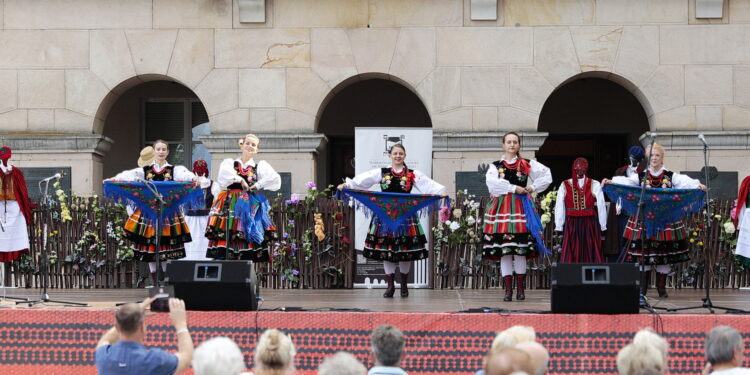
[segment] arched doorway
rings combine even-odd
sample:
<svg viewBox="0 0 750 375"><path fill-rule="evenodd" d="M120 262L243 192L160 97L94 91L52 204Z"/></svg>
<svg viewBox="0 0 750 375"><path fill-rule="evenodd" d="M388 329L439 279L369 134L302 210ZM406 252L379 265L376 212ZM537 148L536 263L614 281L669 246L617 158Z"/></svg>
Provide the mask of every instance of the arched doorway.
<svg viewBox="0 0 750 375"><path fill-rule="evenodd" d="M324 102L318 124L318 133L323 133L328 139L328 145L318 162L320 172L319 183L336 185L340 183L344 177L352 177L354 173L354 127L431 127L431 120L428 112L421 100L415 93L404 85L396 81L394 77L374 77L367 79L358 78L343 82L331 92Z"/></svg>
<svg viewBox="0 0 750 375"><path fill-rule="evenodd" d="M643 106L631 92L621 85L611 80L585 76L571 80L553 92L543 106L538 123L538 131L550 133L536 155L537 160L550 167L553 175L555 188L565 179L570 178L572 161L578 157L586 157L589 162L589 176L595 179L610 178L616 169L625 163L628 148L639 143L638 138L649 130L649 121Z"/></svg>
<svg viewBox="0 0 750 375"><path fill-rule="evenodd" d="M167 80L157 80L146 82L124 82L119 86L126 88L112 92L123 92L114 101L104 117L103 135L112 139L114 143L110 151L103 159L103 175L108 178L123 170L134 168L140 149L158 139L163 139L170 143L170 155L167 161L176 165L184 165L190 169L194 160L201 159L210 160L210 155L200 141L199 135L210 134L210 126L205 108L194 92L180 83Z"/></svg>

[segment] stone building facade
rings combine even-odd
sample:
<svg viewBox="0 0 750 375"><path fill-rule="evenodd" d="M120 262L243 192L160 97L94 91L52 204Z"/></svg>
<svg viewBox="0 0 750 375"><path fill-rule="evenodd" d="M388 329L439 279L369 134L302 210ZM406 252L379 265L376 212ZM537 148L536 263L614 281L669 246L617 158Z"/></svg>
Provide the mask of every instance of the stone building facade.
<svg viewBox="0 0 750 375"><path fill-rule="evenodd" d="M129 125L108 118L123 94L150 81L176 81L202 103L210 121L211 134L201 137L216 167L222 158L237 155L236 136L251 132L261 135L261 158L269 160L277 170L292 173L292 191L302 191L306 181L321 181L322 155L329 141L318 123L327 105L345 88L374 78L396 82L419 98L428 112L433 133L433 177L455 190L455 172L476 170L476 164L498 159L501 134L508 130L523 132L527 156L532 156L548 136L538 124L546 102L557 89L581 79L601 79L614 82L632 95L645 113L646 127L635 139L653 131L667 150L667 166L675 170L699 170L703 159L697 134L704 133L713 147L711 164L723 171L737 171L740 179L750 173L750 1L724 0L723 18L696 19L695 0L497 0L496 21L471 21L472 0L265 0L265 22L241 23L238 0L3 0L0 57L0 143L13 146L16 163L21 167L72 166L72 189L79 195L99 191L108 158L135 161L141 142L116 149L118 134L141 131L138 123ZM121 129L106 129L115 122Z"/></svg>

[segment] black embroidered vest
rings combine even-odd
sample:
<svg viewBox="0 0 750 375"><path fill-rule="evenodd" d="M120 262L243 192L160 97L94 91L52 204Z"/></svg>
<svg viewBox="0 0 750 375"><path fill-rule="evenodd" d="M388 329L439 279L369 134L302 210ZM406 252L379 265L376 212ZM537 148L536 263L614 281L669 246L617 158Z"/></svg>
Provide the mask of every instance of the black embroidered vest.
<svg viewBox="0 0 750 375"><path fill-rule="evenodd" d="M530 167L530 161L527 159L518 159L515 163L511 164L504 160L499 160L492 163L497 171L499 178L501 178L509 181L511 184L519 186L526 186L528 179L528 173L531 171L521 171L517 168L521 165L521 160L524 160Z"/></svg>
<svg viewBox="0 0 750 375"><path fill-rule="evenodd" d="M381 169L381 181L380 183L381 191L386 192L406 193L410 193L414 184L414 175L413 170L404 168L400 173L396 173L389 167Z"/></svg>
<svg viewBox="0 0 750 375"><path fill-rule="evenodd" d="M234 161L234 169L238 174L242 178L246 181L249 186L254 185L258 179L256 171L256 166L249 165L248 167L242 169L241 162L237 161ZM241 183L233 183L227 187L227 190L241 190L242 188Z"/></svg>
<svg viewBox="0 0 750 375"><path fill-rule="evenodd" d="M151 181L174 181L174 166L165 166L161 171L157 172L154 170L153 165L149 166L143 167L144 175L146 180Z"/></svg>
<svg viewBox="0 0 750 375"><path fill-rule="evenodd" d="M672 180L674 172L665 170L663 170L658 176L654 176L649 173L646 182L647 186L654 188L673 188ZM646 172L639 172L639 180L642 181Z"/></svg>

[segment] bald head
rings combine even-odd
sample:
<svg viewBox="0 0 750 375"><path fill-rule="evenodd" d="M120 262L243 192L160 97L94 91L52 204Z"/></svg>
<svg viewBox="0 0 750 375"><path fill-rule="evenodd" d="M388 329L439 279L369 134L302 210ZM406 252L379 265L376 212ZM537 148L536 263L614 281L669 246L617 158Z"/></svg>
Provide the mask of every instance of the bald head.
<svg viewBox="0 0 750 375"><path fill-rule="evenodd" d="M128 303L119 308L116 314L116 326L121 333L127 335L136 333L141 326L144 320L144 312L141 306L135 303Z"/></svg>
<svg viewBox="0 0 750 375"><path fill-rule="evenodd" d="M545 347L536 341L525 341L516 345L516 348L521 350L528 354L530 357L531 364L534 369L533 375L543 375L548 373L548 368L549 354Z"/></svg>
<svg viewBox="0 0 750 375"><path fill-rule="evenodd" d="M514 348L503 348L497 351L491 351L488 355L485 362L485 375L509 375L515 372L521 371L529 374L533 374L533 369L530 355L520 349Z"/></svg>

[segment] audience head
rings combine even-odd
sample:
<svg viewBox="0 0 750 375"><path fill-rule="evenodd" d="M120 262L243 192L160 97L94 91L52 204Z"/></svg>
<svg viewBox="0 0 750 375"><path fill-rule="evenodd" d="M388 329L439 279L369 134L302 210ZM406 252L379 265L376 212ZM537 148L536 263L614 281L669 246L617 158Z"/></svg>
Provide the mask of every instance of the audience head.
<svg viewBox="0 0 750 375"><path fill-rule="evenodd" d="M617 367L620 375L633 375L664 374L667 370L667 358L668 344L666 340L649 329L645 329L638 332L635 336L632 343L620 350L617 357Z"/></svg>
<svg viewBox="0 0 750 375"><path fill-rule="evenodd" d="M120 334L127 337L140 334L145 336L145 314L143 309L139 304L133 303L129 303L121 306L116 313L116 323L115 325Z"/></svg>
<svg viewBox="0 0 750 375"><path fill-rule="evenodd" d="M246 370L243 354L238 346L231 339L224 337L215 337L204 342L195 350L192 362L192 366L196 375L238 375Z"/></svg>
<svg viewBox="0 0 750 375"><path fill-rule="evenodd" d="M286 335L277 329L267 329L261 336L257 344L254 359L255 363L254 370L256 375L271 374L284 374L291 373L295 370L294 362L296 351L291 339Z"/></svg>
<svg viewBox="0 0 750 375"><path fill-rule="evenodd" d="M529 375L543 375L548 373L549 353L543 345L535 341L524 341L517 344L514 348L524 351L530 356L531 364L534 370L535 371Z"/></svg>
<svg viewBox="0 0 750 375"><path fill-rule="evenodd" d="M505 347L513 347L521 342L530 341L535 341L536 337L533 327L527 326L516 325L498 333L492 343L491 350L495 351Z"/></svg>
<svg viewBox="0 0 750 375"><path fill-rule="evenodd" d="M376 361L376 365L383 366L389 366L398 367L404 354L405 340L403 333L394 326L384 324L379 326L372 332L371 339L372 350Z"/></svg>
<svg viewBox="0 0 750 375"><path fill-rule="evenodd" d="M734 328L727 326L715 326L708 334L704 346L706 358L712 366L726 364L730 364L738 367L742 366L744 358L744 346L741 334Z"/></svg>
<svg viewBox="0 0 750 375"><path fill-rule="evenodd" d="M485 375L508 375L515 374L519 372L531 375L535 373L532 365L530 355L519 349L510 347L506 347L498 350L491 350L485 359L485 365L484 367Z"/></svg>
<svg viewBox="0 0 750 375"><path fill-rule="evenodd" d="M338 352L332 356L325 358L318 368L318 375L367 375L367 368L355 357L351 354L346 352Z"/></svg>

